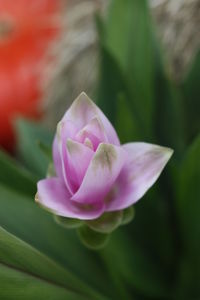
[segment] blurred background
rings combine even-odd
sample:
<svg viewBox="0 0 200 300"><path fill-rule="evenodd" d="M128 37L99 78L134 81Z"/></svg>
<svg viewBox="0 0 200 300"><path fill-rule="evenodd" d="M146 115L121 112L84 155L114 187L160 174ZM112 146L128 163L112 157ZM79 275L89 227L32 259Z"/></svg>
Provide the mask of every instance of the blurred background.
<svg viewBox="0 0 200 300"><path fill-rule="evenodd" d="M92 97L97 98L102 56L100 45L102 41L98 29L96 18L99 14L104 20L108 19L110 0L89 0L85 1L73 0L43 0L31 1L27 7L27 0L19 0L15 2L0 0L0 7L0 61L1 67L0 72L1 95L0 108L1 120L0 143L5 149L13 150L15 136L13 128L15 118L21 115L30 118L41 118L49 127L53 128L62 115L66 108L81 91L85 91ZM151 27L161 50L167 76L178 86L182 83L199 51L200 35L199 31L200 13L200 2L196 0L187 1L181 0L148 0L148 15L151 19ZM119 24L116 24L116 30L124 25L125 11L119 15ZM139 20L135 20L133 11L132 26L138 22L146 22L143 16L138 16ZM144 50L145 44L135 41L134 46ZM122 37L117 39L119 44L123 42ZM127 41L127 48L131 40ZM145 68L141 71L146 72ZM134 36L130 37L134 40Z"/></svg>
<svg viewBox="0 0 200 300"><path fill-rule="evenodd" d="M143 141L155 143L175 149L173 157L157 184L135 207L136 214L135 219L127 228L125 233L119 231L103 253L105 263L116 293L109 292L111 299L177 299L200 300L200 294L200 129L200 0L28 0L0 0L0 147L9 153L27 170L37 178L42 178L46 172L47 162L42 166L37 141L41 140L50 144L57 124L72 101L83 91L96 101L114 125L122 143L130 141ZM120 262L115 266L110 266L109 259ZM97 289L106 291L106 286L103 282ZM1 183L9 185L2 174ZM92 285L92 278L87 281ZM100 262L95 258L97 266ZM90 260L90 255L85 262Z"/></svg>

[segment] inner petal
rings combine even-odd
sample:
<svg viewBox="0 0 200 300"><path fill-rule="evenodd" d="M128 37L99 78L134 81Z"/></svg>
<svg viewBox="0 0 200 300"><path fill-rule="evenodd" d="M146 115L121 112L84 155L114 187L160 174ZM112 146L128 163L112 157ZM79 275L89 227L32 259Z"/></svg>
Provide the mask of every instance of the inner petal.
<svg viewBox="0 0 200 300"><path fill-rule="evenodd" d="M74 194L77 191L82 182L85 175L85 173L92 158L94 153L93 150L83 144L77 142L70 139L67 140L67 145L66 149L67 155L66 174L68 182Z"/></svg>
<svg viewBox="0 0 200 300"><path fill-rule="evenodd" d="M84 145L88 147L92 150L94 150L93 145L90 139L88 138L87 137L84 141Z"/></svg>
<svg viewBox="0 0 200 300"><path fill-rule="evenodd" d="M93 148L95 152L99 145L99 144L103 142L107 142L107 139L104 130L103 126L100 121L97 117L95 117L82 129L76 134L76 140L80 142L81 143L85 143L85 141L88 142L88 139L92 142Z"/></svg>
<svg viewBox="0 0 200 300"><path fill-rule="evenodd" d="M85 145L85 140L87 144L88 139L92 144L92 148L95 152L98 146L101 142L101 140L96 136L92 133L87 131L88 130L81 130L76 136L76 140L81 143L84 143Z"/></svg>

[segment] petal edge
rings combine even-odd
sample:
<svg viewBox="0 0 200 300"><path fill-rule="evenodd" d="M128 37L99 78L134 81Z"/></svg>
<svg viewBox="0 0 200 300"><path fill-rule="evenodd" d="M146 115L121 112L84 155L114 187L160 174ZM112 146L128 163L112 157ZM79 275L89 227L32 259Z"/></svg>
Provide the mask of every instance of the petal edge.
<svg viewBox="0 0 200 300"><path fill-rule="evenodd" d="M173 153L172 149L167 148L156 145L145 143L132 143L126 144L122 146L126 151L128 155L128 159L125 166L120 175L116 183L116 187L117 191L111 198L107 203L106 211L110 211L119 210L126 208L130 206L139 200L155 182L158 178Z"/></svg>

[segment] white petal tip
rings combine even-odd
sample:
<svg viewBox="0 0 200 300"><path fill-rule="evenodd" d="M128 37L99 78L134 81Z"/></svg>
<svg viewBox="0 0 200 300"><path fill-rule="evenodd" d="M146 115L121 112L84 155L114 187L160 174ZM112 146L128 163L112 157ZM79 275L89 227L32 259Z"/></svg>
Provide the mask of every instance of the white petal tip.
<svg viewBox="0 0 200 300"><path fill-rule="evenodd" d="M164 153L168 160L170 159L174 152L174 150L170 148L164 147L161 148L163 149L162 152Z"/></svg>
<svg viewBox="0 0 200 300"><path fill-rule="evenodd" d="M83 97L88 97L86 93L83 91L82 91L79 96L80 98L80 96Z"/></svg>
<svg viewBox="0 0 200 300"><path fill-rule="evenodd" d="M94 103L92 101L85 92L81 92L77 98L76 97L75 102L78 101L78 102L80 101L83 102L81 101L86 102L90 102Z"/></svg>

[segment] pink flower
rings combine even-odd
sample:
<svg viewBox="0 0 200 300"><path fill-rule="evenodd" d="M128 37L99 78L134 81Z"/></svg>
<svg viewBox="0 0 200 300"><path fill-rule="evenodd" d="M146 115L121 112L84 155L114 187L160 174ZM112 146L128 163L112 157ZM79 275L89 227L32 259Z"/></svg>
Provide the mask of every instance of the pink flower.
<svg viewBox="0 0 200 300"><path fill-rule="evenodd" d="M161 172L173 153L171 149L151 144L141 142L137 142L121 145L117 135L112 125L100 109L89 99L85 93L81 93L81 95L75 100L58 125L53 145L53 159L56 172L56 177L47 178L38 182L38 190L36 199L41 205L57 215L65 217L86 220L90 220L98 218L105 212L109 212L122 210L132 205L139 200L154 183L158 178Z"/></svg>

